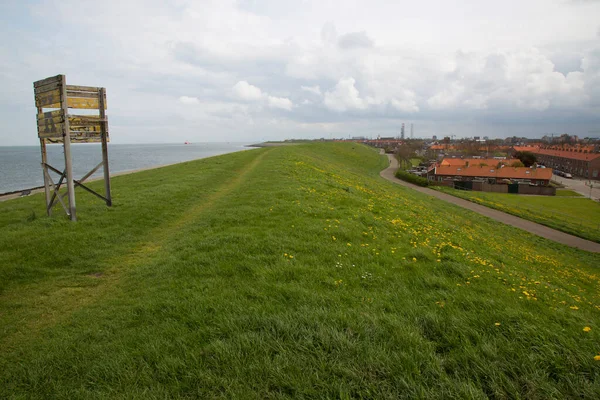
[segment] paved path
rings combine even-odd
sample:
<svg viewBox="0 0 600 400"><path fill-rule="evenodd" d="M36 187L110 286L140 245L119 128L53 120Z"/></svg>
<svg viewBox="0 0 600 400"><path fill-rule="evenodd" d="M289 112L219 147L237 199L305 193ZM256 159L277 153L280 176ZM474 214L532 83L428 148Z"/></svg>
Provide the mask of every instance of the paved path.
<svg viewBox="0 0 600 400"><path fill-rule="evenodd" d="M459 198L434 190L422 187L397 179L394 174L398 167L397 161L393 155L387 155L390 161L389 167L381 171L380 175L384 178L392 182L418 191L459 206L476 212L505 224L513 226L527 231L531 233L565 245L596 253L600 253L600 244L571 235L500 211L496 210Z"/></svg>

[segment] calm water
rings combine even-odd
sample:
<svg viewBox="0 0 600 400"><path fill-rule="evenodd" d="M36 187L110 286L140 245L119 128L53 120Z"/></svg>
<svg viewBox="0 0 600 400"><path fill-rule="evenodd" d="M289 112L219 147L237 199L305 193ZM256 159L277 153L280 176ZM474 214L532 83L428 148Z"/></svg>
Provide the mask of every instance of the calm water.
<svg viewBox="0 0 600 400"><path fill-rule="evenodd" d="M198 144L138 144L134 145L124 144L109 144L108 152L110 172L114 173L193 160L248 149L241 143L200 143ZM43 185L43 178L41 166L41 155L39 146L17 146L15 147L0 147L0 193L21 190ZM71 146L75 179L79 179L97 165L101 160L101 149L100 144L78 144ZM49 164L62 171L64 167L63 145L48 145L48 152ZM102 177L102 171L101 167L93 176ZM51 173L53 180L58 182L58 175Z"/></svg>

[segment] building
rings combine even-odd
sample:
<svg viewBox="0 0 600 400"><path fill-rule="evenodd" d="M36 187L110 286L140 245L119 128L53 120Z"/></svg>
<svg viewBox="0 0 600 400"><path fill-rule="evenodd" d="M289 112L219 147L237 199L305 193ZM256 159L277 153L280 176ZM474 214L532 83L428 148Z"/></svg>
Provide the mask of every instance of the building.
<svg viewBox="0 0 600 400"><path fill-rule="evenodd" d="M500 165L506 165L508 166L515 162L521 162L517 159L491 158L445 158L437 164L440 166L484 166L496 167Z"/></svg>
<svg viewBox="0 0 600 400"><path fill-rule="evenodd" d="M600 179L600 153L595 152L595 146L572 146L567 145L563 146L551 146L547 147L535 146L522 146L524 147L514 146L511 150L511 154L521 151L527 151L536 155L538 163L555 169L588 179Z"/></svg>
<svg viewBox="0 0 600 400"><path fill-rule="evenodd" d="M552 178L552 168L546 168L509 167L505 165L498 169L494 166L482 166L476 165L472 166L444 165L435 166L428 171L428 179L436 182L453 181L482 181L491 184L516 183L526 183L537 186L547 186Z"/></svg>
<svg viewBox="0 0 600 400"><path fill-rule="evenodd" d="M540 148L534 152L537 158L537 162L544 165L561 171L570 173L574 175L589 179L600 179L600 153L588 153L583 150L579 151L572 150L562 150L544 149Z"/></svg>

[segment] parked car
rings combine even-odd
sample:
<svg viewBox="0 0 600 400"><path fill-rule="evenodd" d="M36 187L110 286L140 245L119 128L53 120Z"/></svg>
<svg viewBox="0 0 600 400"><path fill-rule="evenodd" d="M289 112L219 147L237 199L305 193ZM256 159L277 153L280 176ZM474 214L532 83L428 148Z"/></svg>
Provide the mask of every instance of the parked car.
<svg viewBox="0 0 600 400"><path fill-rule="evenodd" d="M563 176L566 178L572 179L572 174L568 173L564 173Z"/></svg>

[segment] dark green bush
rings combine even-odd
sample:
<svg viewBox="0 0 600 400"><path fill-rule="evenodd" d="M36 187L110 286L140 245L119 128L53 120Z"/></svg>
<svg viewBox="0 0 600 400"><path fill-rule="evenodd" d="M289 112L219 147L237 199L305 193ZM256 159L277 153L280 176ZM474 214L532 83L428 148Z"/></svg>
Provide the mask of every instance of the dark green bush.
<svg viewBox="0 0 600 400"><path fill-rule="evenodd" d="M429 181L425 178L415 175L412 174L402 170L398 170L395 175L398 178L405 181L421 186L425 187L429 186Z"/></svg>

